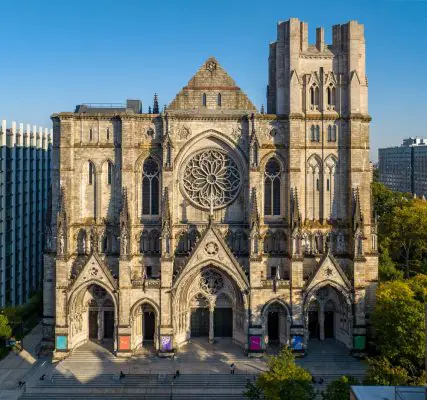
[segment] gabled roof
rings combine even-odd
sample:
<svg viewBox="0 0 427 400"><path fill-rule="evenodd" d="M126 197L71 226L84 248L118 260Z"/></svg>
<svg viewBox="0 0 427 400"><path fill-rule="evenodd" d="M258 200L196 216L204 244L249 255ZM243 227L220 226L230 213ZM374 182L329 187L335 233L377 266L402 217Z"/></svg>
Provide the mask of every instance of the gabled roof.
<svg viewBox="0 0 427 400"><path fill-rule="evenodd" d="M203 233L189 257L184 267L181 271L173 287L178 287L180 281L187 273L194 269L198 268L201 264L205 265L211 263L216 266L220 265L225 267L225 271L234 279L241 289L245 288L249 288L249 281L244 271L238 262L222 236L213 225L210 221L207 228Z"/></svg>
<svg viewBox="0 0 427 400"><path fill-rule="evenodd" d="M352 286L350 281L347 277L345 273L330 251L329 249L326 254L321 261L311 276L306 283L305 287L305 291L309 291L313 287L320 283L328 280L338 284L350 291Z"/></svg>
<svg viewBox="0 0 427 400"><path fill-rule="evenodd" d="M96 253L92 253L89 258L85 265L81 270L77 277L70 287L69 289L69 293L72 293L75 289L79 287L83 284L89 282L97 283L95 282L103 283L105 287L113 291L117 289L117 285L109 269L108 268L97 255Z"/></svg>
<svg viewBox="0 0 427 400"><path fill-rule="evenodd" d="M187 85L178 93L167 109L170 110L200 110L200 112L224 111L229 110L256 111L256 108L243 91L236 85L235 81L231 78L214 57L210 57L206 61L196 73L189 81ZM221 106L218 108L217 99L217 95L221 93ZM206 94L207 98L206 106L203 105L202 98L203 94Z"/></svg>

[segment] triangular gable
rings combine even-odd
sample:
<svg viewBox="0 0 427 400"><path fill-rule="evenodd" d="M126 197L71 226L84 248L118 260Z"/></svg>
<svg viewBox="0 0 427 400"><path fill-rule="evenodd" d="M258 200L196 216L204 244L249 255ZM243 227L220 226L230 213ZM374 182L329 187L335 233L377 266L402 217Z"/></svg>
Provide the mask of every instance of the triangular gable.
<svg viewBox="0 0 427 400"><path fill-rule="evenodd" d="M79 287L83 284L90 281L97 281L101 282L108 288L113 291L117 289L117 285L110 271L106 265L99 258L94 252L90 256L84 267L82 268L75 281L74 281L69 289L69 293L73 293L74 289Z"/></svg>
<svg viewBox="0 0 427 400"><path fill-rule="evenodd" d="M355 70L351 72L351 76L350 81L352 83L354 82L360 85L361 83L360 79L356 70Z"/></svg>
<svg viewBox="0 0 427 400"><path fill-rule="evenodd" d="M217 101L215 96L221 93L221 110L237 110L256 111L256 108L243 91L237 86L235 82L221 66L214 57L210 57L202 66L190 80L187 85L178 93L167 109L170 110L191 110L208 111L212 109L216 109ZM203 106L202 99L203 93L210 97L214 96L216 99L207 98L207 104Z"/></svg>
<svg viewBox="0 0 427 400"><path fill-rule="evenodd" d="M290 79L291 83L295 83L301 85L301 82L297 72L295 71L297 70L293 70L291 71L291 75Z"/></svg>
<svg viewBox="0 0 427 400"><path fill-rule="evenodd" d="M305 288L307 292L313 287L324 281L331 281L351 291L351 283L344 272L339 264L335 259L332 254L328 251L324 258L320 261L318 266L312 275L307 282Z"/></svg>
<svg viewBox="0 0 427 400"><path fill-rule="evenodd" d="M334 72L332 70L331 72L327 74L327 78L325 84L326 85L328 85L332 83L333 85L337 85L338 81L337 80Z"/></svg>
<svg viewBox="0 0 427 400"><path fill-rule="evenodd" d="M180 281L187 273L200 265L204 265L211 262L214 265L220 265L226 267L226 272L235 279L237 284L241 287L249 288L249 282L243 270L226 243L221 234L214 227L211 223L210 223L200 239L191 253L186 264L180 273L173 287L178 287Z"/></svg>

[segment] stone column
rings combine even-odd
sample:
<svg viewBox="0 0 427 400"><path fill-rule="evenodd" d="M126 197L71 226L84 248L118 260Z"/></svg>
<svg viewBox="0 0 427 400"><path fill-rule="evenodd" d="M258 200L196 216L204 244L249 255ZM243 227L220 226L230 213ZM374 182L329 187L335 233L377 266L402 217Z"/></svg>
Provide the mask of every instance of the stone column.
<svg viewBox="0 0 427 400"><path fill-rule="evenodd" d="M214 307L209 307L209 342L212 343L214 342Z"/></svg>
<svg viewBox="0 0 427 400"><path fill-rule="evenodd" d="M324 315L324 310L323 306L320 306L318 313L318 320L320 328L319 337L321 341L324 341L325 339L325 333L324 324L325 320Z"/></svg>
<svg viewBox="0 0 427 400"><path fill-rule="evenodd" d="M102 340L104 337L104 309L103 311L102 309L98 311L97 321L98 319L98 334L97 336L98 340Z"/></svg>

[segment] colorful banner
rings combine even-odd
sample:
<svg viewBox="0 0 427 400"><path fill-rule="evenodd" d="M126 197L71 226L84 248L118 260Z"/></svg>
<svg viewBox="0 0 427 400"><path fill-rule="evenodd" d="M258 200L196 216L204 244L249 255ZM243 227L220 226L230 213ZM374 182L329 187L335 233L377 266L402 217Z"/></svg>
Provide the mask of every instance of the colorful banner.
<svg viewBox="0 0 427 400"><path fill-rule="evenodd" d="M67 350L67 336L63 335L57 335L56 338L56 350Z"/></svg>
<svg viewBox="0 0 427 400"><path fill-rule="evenodd" d="M172 349L172 338L169 336L161 336L161 351L171 351Z"/></svg>
<svg viewBox="0 0 427 400"><path fill-rule="evenodd" d="M119 336L119 350L130 350L130 336Z"/></svg>
<svg viewBox="0 0 427 400"><path fill-rule="evenodd" d="M261 336L250 336L249 339L249 349L252 350L261 350L262 348L261 344L262 340Z"/></svg>
<svg viewBox="0 0 427 400"><path fill-rule="evenodd" d="M303 336L292 336L291 342L291 346L293 350L302 350L303 348Z"/></svg>

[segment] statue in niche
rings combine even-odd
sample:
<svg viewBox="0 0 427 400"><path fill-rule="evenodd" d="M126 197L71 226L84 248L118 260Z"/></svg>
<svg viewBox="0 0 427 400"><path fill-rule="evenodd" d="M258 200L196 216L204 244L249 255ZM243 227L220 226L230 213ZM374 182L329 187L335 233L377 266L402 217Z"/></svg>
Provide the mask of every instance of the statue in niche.
<svg viewBox="0 0 427 400"><path fill-rule="evenodd" d="M64 249L65 243L64 236L61 232L58 238L58 253L59 255L63 255L64 253Z"/></svg>
<svg viewBox="0 0 427 400"><path fill-rule="evenodd" d="M127 247L128 243L127 234L125 233L123 233L121 241L122 243L122 253L123 255L127 255Z"/></svg>

